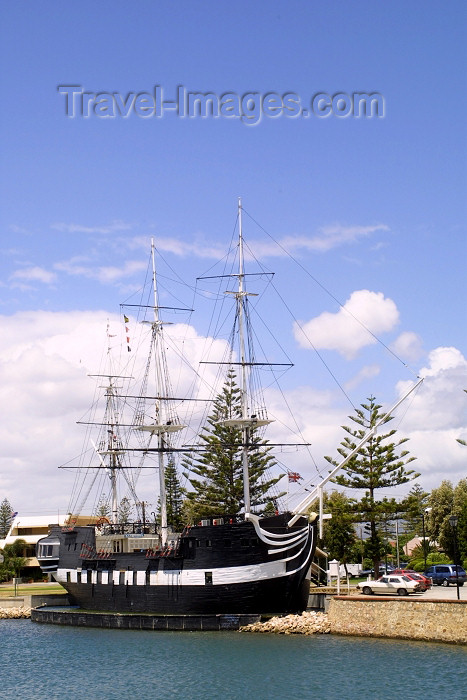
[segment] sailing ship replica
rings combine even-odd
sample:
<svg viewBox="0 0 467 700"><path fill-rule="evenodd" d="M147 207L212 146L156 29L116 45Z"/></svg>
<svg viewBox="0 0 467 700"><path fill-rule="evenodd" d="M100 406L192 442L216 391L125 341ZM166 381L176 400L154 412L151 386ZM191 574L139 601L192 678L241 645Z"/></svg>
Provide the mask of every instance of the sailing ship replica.
<svg viewBox="0 0 467 700"><path fill-rule="evenodd" d="M256 365L248 332L250 324L244 267L241 202L239 200L238 221L238 272L227 277L236 279L236 290L228 293L235 299L238 356L233 363L240 390L240 410L220 421L242 438L236 446L224 445L225 450L235 449L242 462L243 484L243 512L201 518L198 522L190 523L179 533L168 532L165 476L168 462L177 452L186 455L192 449L200 449L202 445L175 447L176 438L186 427L179 419L167 385L168 369L157 288L153 243L152 254L153 318L151 322L151 352L156 358L157 395L150 397L154 406L154 415L148 424L136 419L131 427L123 425L118 408L121 382L129 378L110 373L104 375L106 404L105 417L101 424L102 440L93 446L97 460L95 468L110 479L112 500L110 517L94 518L84 525L82 517L69 517L66 526L50 525L48 536L37 542L37 557L43 572L50 573L67 591L72 601L85 610L143 613L162 615L265 614L297 613L305 610L308 600L310 568L316 545L318 519L315 514L308 515L308 503L301 503L299 511L263 513L252 502L250 491L250 463L253 442L268 455L271 447L266 440L254 441L258 430L263 431L270 422L263 407L255 408L254 398L248 394L249 376ZM137 522L118 523L117 478L119 472L128 470L127 456L132 454L157 456L159 476L160 523L148 523L144 512ZM139 435L139 447L131 448L129 435Z"/></svg>

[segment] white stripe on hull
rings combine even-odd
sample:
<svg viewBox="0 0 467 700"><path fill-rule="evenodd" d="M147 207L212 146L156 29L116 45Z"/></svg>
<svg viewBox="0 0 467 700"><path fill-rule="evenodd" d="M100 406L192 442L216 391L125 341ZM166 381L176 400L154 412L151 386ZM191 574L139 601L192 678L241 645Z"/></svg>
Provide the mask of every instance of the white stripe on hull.
<svg viewBox="0 0 467 700"><path fill-rule="evenodd" d="M208 569L187 569L183 570L151 571L149 575L149 586L181 585L198 586L206 586L205 572L212 574L212 585L223 585L241 583L251 583L257 581L263 581L291 575L308 565L307 561L303 562L299 567L292 571L287 571L285 560L267 562L249 566L223 567ZM135 580L134 571L125 571L123 585L133 585L142 586L146 585L146 571L137 571ZM78 569L69 569L59 568L54 576L59 583L66 583L68 572L70 583L78 583ZM119 571L100 571L99 576L99 582L103 584L112 583L117 586L121 583ZM98 583L97 571L81 570L81 583Z"/></svg>

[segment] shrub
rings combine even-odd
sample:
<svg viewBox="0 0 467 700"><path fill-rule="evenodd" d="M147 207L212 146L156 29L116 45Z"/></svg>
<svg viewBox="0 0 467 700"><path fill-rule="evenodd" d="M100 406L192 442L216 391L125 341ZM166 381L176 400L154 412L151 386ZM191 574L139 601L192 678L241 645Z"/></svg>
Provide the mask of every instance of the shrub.
<svg viewBox="0 0 467 700"><path fill-rule="evenodd" d="M438 552L432 552L427 555L426 564L427 567L437 564L445 564L452 563L448 556L442 553ZM408 568L412 568L416 571L423 572L425 569L425 565L424 558L419 555L415 557L410 559Z"/></svg>

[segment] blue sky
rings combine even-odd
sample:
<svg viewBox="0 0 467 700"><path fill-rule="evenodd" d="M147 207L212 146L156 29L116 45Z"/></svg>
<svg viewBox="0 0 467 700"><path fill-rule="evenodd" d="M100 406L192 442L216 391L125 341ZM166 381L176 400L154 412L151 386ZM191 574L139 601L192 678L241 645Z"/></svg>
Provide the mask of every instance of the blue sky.
<svg viewBox="0 0 467 700"><path fill-rule="evenodd" d="M64 414L72 426L82 406L74 403L73 323L80 322L83 335L103 322L139 283L151 235L180 276L190 282L213 265L215 252L226 250L235 222L237 196L242 196L245 209L274 239L282 241L312 276L343 304L350 299L383 339L417 374L425 370L433 382L413 405L407 428L425 488L432 488L444 477L456 482L465 475L465 454L453 438L467 431L462 389L466 387L466 245L465 12L464 3L284 2L113 2L6 2L2 10L2 114L0 310L5 331L0 352L1 372L6 401L14 395L4 432L5 453L0 466L0 497L7 495L18 509L62 507L57 465L63 462ZM235 118L181 118L169 112L162 117L68 118L59 85L78 85L91 93L152 93L158 84L172 100L179 84L192 92L297 94L306 105L316 93L378 93L384 97L384 118L264 116L255 126ZM268 237L245 216L245 234L268 268L276 271L277 286L292 297L294 313L314 330L326 359L357 405L372 392L382 404L392 403L402 383L414 377L401 364L357 342L352 354L341 340L348 331L337 326L337 341L321 313L336 314L339 306L305 275L294 272L288 258L264 250ZM279 317L287 351L307 365L290 378L289 390L323 391L330 378L320 375L308 349L301 348L286 317ZM334 395L329 400L324 440L316 436L317 423L310 419L317 459L334 451L341 438L338 428L350 408ZM18 489L18 482L39 473L40 503ZM20 425L25 417L37 432L40 461ZM48 368L48 393L35 384L33 370ZM389 304L371 306L372 293L392 302L398 319L386 317ZM206 320L200 315L196 330L206 332ZM28 401L24 380L38 403Z"/></svg>

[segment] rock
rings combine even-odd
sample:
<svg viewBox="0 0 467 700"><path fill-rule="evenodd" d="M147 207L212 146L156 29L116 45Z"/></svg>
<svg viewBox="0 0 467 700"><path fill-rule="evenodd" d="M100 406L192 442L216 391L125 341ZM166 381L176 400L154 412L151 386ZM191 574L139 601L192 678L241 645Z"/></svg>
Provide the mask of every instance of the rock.
<svg viewBox="0 0 467 700"><path fill-rule="evenodd" d="M301 634L310 635L318 633L325 634L330 632L330 626L326 613L312 612L304 612L300 615L290 615L283 617L274 617L265 622L258 622L245 626L240 629L241 632L273 633L282 634Z"/></svg>
<svg viewBox="0 0 467 700"><path fill-rule="evenodd" d="M31 609L26 607L21 606L17 608L0 608L0 619L14 619L31 618Z"/></svg>

